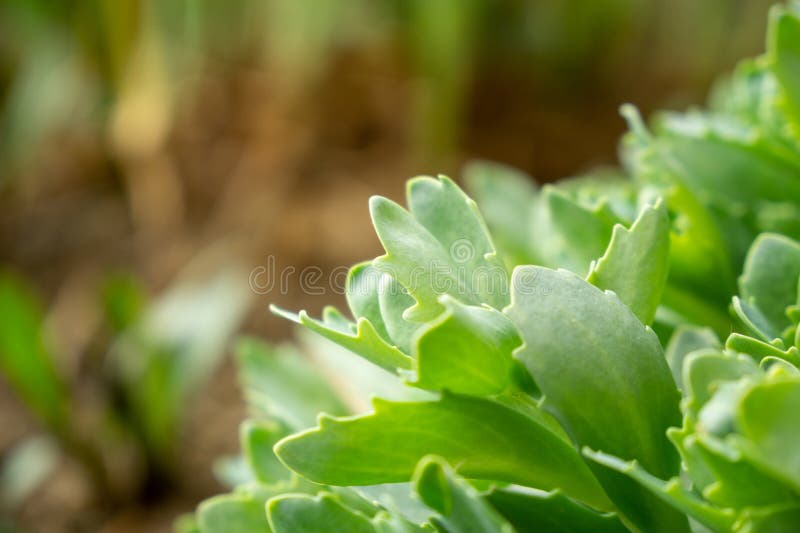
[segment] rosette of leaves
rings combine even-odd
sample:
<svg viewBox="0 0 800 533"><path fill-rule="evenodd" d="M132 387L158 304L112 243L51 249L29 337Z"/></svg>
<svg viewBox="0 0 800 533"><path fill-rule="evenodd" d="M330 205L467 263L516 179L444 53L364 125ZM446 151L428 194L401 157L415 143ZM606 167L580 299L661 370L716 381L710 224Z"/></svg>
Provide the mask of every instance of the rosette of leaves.
<svg viewBox="0 0 800 533"><path fill-rule="evenodd" d="M667 428L680 425L679 395L656 334L649 328L667 276L669 221L664 204L645 205L631 227L614 226L610 242L585 279L571 272L536 266L517 267L510 276L474 203L449 178L420 178L408 183L408 210L382 197L370 202L373 221L387 254L351 268L346 294L353 319L330 307L321 319L275 310L365 359L405 386L426 392L412 400L374 400L371 412L342 417L329 405L314 423L291 413L307 401L297 396L284 407L270 407L264 423L273 428L256 453L246 424L244 448L250 472L259 472L259 463L273 465L283 478L264 472L259 483L240 485L233 494L201 504L195 525L206 532L250 518L243 530L271 527L275 531L322 531L337 517L356 520L367 530L434 528L451 531L468 530L479 522L484 530L605 530L688 531L688 519L627 476L582 456L581 447L597 448L647 465L664 478L679 474L679 455L666 438ZM382 492L388 484L416 506L386 505ZM290 381L265 372L274 382L271 388L284 391Z"/></svg>
<svg viewBox="0 0 800 533"><path fill-rule="evenodd" d="M351 268L346 288L350 316L328 307L320 318L273 310L359 356L414 396L373 400L371 412L343 408L346 398L325 407L294 393L292 380L275 370L257 399L290 398L259 411L258 422L274 429L258 448L244 425L244 464L234 492L205 502L182 526L203 531L437 530L442 531L793 531L798 521L797 397L798 244L779 233L793 235L798 200L793 195L797 159L795 90L800 20L791 7L773 11L768 54L743 66L716 94L708 111L664 116L649 131L627 110L633 129L622 148L633 181L620 174L596 175L538 189L513 170L493 165L473 166L466 177L487 217L487 225L474 203L448 178L416 178L409 183L407 209L381 197L370 201L373 224L387 254ZM339 382L355 379L348 366L341 365ZM324 412L314 421L293 412ZM723 347L718 340L734 329Z"/></svg>

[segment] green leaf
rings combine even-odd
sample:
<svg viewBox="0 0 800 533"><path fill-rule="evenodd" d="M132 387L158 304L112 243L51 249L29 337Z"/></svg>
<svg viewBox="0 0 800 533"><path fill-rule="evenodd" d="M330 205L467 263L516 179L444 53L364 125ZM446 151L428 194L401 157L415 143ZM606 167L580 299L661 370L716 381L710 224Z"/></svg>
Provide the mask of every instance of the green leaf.
<svg viewBox="0 0 800 533"><path fill-rule="evenodd" d="M756 307L767 320L773 335L779 334L792 323L786 315L786 308L797 302L798 284L800 277L800 244L784 236L773 234L762 234L753 242L744 265L743 273L739 281L741 299L749 305Z"/></svg>
<svg viewBox="0 0 800 533"><path fill-rule="evenodd" d="M237 344L236 351L240 374L248 401L254 407L265 414L286 422L291 428L298 430L313 426L317 413L343 414L347 412L346 407L330 387L295 350L287 346L272 347L265 343L254 339L244 339Z"/></svg>
<svg viewBox="0 0 800 533"><path fill-rule="evenodd" d="M727 445L710 435L702 434L691 435L683 442L689 453L696 454L709 470L713 481L702 488L703 497L713 504L723 507L741 508L750 506L767 505L782 502L794 502L797 498L787 486L768 475L744 457L735 447Z"/></svg>
<svg viewBox="0 0 800 533"><path fill-rule="evenodd" d="M783 360L796 366L800 366L800 355L796 346L791 346L787 349L783 350L772 344L750 337L736 333L732 333L728 338L726 342L726 349L749 355L757 360L762 360L765 358L778 358Z"/></svg>
<svg viewBox="0 0 800 533"><path fill-rule="evenodd" d="M404 317L404 312L414 305L414 300L400 284L396 279L387 274L383 274L381 279L378 297L380 309L388 332L396 345L406 353L411 353L414 336L422 324L408 321Z"/></svg>
<svg viewBox="0 0 800 533"><path fill-rule="evenodd" d="M250 468L258 481L265 483L272 483L282 480L288 480L292 475L278 459L272 451L275 444L290 433L290 429L277 420L247 420L240 427L240 438L244 455Z"/></svg>
<svg viewBox="0 0 800 533"><path fill-rule="evenodd" d="M467 306L448 296L443 296L440 300L446 311L421 331L416 344L415 353L418 363L418 379L411 384L421 388L433 390L447 390L457 393L484 396L497 394L505 390L510 384L513 363L512 352L522 342L512 322L500 312L488 307Z"/></svg>
<svg viewBox="0 0 800 533"><path fill-rule="evenodd" d="M730 209L731 205L754 206L760 201L789 201L796 202L800 200L800 182L796 178L798 160L796 154L774 149L768 139L756 128L730 117L718 116L697 111L683 114L666 113L661 116L657 126L659 137L658 143L663 155L663 164L674 172L695 194L713 198L720 205Z"/></svg>
<svg viewBox="0 0 800 533"><path fill-rule="evenodd" d="M459 474L469 478L507 481L545 489L560 488L572 496L600 508L608 508L606 497L572 445L528 416L489 400L444 393L439 401L398 403L375 399L373 414L337 419L321 416L318 427L287 438L278 443L274 451L288 467L315 482L336 485L365 485L409 481L419 460L426 455L437 455L454 465Z"/></svg>
<svg viewBox="0 0 800 533"><path fill-rule="evenodd" d="M334 308L328 306L324 311L322 321L313 319L304 311L294 314L271 305L270 310L277 315L302 325L320 335L355 353L390 372L396 373L398 369L410 369L414 366L412 359L403 353L397 348L387 343L375 329L369 320L360 317L355 326L349 323L346 318Z"/></svg>
<svg viewBox="0 0 800 533"><path fill-rule="evenodd" d="M592 267L587 280L602 290L613 290L623 303L627 305L644 324L651 324L660 301L667 280L670 224L666 209L662 201L653 206L646 206L629 230L618 224L614 228L611 240L605 253Z"/></svg>
<svg viewBox="0 0 800 533"><path fill-rule="evenodd" d="M800 506L794 505L779 504L769 506L745 509L737 525L737 532L746 533L787 533L796 530L798 522L800 524Z"/></svg>
<svg viewBox="0 0 800 533"><path fill-rule="evenodd" d="M404 311L413 306L414 300L400 284L391 276L376 269L371 261L353 266L348 273L346 296L353 315L357 320L363 318L368 320L382 338L389 344L396 346L405 354L411 353L411 339L421 324L407 321L403 317ZM351 330L351 325L344 331Z"/></svg>
<svg viewBox="0 0 800 533"><path fill-rule="evenodd" d="M795 8L776 5L770 13L770 20L768 36L768 48L771 68L778 80L782 89L781 93L789 112L789 116L793 121L796 132L800 125L800 81L800 21Z"/></svg>
<svg viewBox="0 0 800 533"><path fill-rule="evenodd" d="M0 272L0 355L0 370L4 374L10 385L25 402L48 426L57 431L65 431L68 423L69 410L66 388L57 372L51 355L45 345L42 329L43 317L36 300L22 281L12 274Z"/></svg>
<svg viewBox="0 0 800 533"><path fill-rule="evenodd" d="M586 206L555 186L548 185L543 188L534 214L533 237L537 256L542 263L548 266L564 268L582 274L588 272L592 261L602 255L612 235L614 225L621 221L604 199L591 206Z"/></svg>
<svg viewBox="0 0 800 533"><path fill-rule="evenodd" d="M346 284L346 298L353 317L357 319L364 318L369 321L377 333L386 341L391 343L392 339L385 325L380 307L379 296L379 290L382 274L373 267L371 260L355 265L349 269Z"/></svg>
<svg viewBox="0 0 800 533"><path fill-rule="evenodd" d="M732 510L716 508L704 502L682 487L679 479L675 478L664 481L650 474L639 465L637 461L626 462L612 455L584 448L583 452L585 456L636 481L656 496L679 511L689 515L702 524L716 531L732 531L736 516Z"/></svg>
<svg viewBox="0 0 800 533"><path fill-rule="evenodd" d="M597 533L625 533L629 531L614 513L600 513L567 497L559 490L548 492L521 487L512 487L503 489L493 489L485 497L519 532L576 533L592 532Z"/></svg>
<svg viewBox="0 0 800 533"><path fill-rule="evenodd" d="M451 180L443 176L438 179L423 177L410 180L407 191L409 212L385 198L373 197L370 201L370 211L377 234L387 254L374 260L375 267L397 279L416 301L416 305L405 311L405 318L413 322L420 322L433 318L442 311L438 298L441 294L448 294L468 304L477 305L484 303L498 309L503 307L508 301L507 273L501 261L497 256L485 225L475 205Z"/></svg>
<svg viewBox="0 0 800 533"><path fill-rule="evenodd" d="M521 264L530 264L535 262L533 247L532 219L537 190L532 178L520 171L502 164L485 161L475 161L468 164L462 172L469 191L476 201L485 218L488 227L508 268Z"/></svg>
<svg viewBox="0 0 800 533"><path fill-rule="evenodd" d="M752 305L734 295L731 306L733 312L739 319L747 332L765 341L770 342L781 337L781 332L774 326L763 312L757 307Z"/></svg>
<svg viewBox="0 0 800 533"><path fill-rule="evenodd" d="M448 464L440 458L429 456L421 460L414 474L415 489L421 500L439 515L431 520L442 530L452 533L493 533L498 532L513 533L514 529L491 505L484 500L475 488L456 476Z"/></svg>
<svg viewBox="0 0 800 533"><path fill-rule="evenodd" d="M683 374L683 380L685 387L684 410L696 416L699 411L711 398L719 385L724 382L736 381L743 377L759 373L757 364L749 357L722 352L714 349L708 349L694 352L688 356L684 363Z"/></svg>
<svg viewBox="0 0 800 533"><path fill-rule="evenodd" d="M720 344L719 340L713 330L706 328L701 328L694 326L685 325L679 327L672 336L666 348L665 356L669 365L676 383L679 389L683 389L684 387L682 376L684 361L689 354L697 350L707 348L719 348Z"/></svg>
<svg viewBox="0 0 800 533"><path fill-rule="evenodd" d="M737 422L742 438L740 445L746 456L776 477L792 484L795 491L800 491L800 448L796 445L800 440L800 425L797 420L800 409L800 379L767 382L756 385L742 398L738 411Z"/></svg>
<svg viewBox="0 0 800 533"><path fill-rule="evenodd" d="M679 424L678 393L656 336L612 293L601 291L571 272L531 266L515 268L512 278L512 304L505 311L516 324L524 342L516 354L528 367L545 396L544 406L552 412L581 446L601 447L628 458L636 459L661 476L670 477L678 473L678 455L665 436L667 428ZM659 502L633 482L596 465L594 471L601 483L627 519L648 531L680 531L686 529L685 519Z"/></svg>
<svg viewBox="0 0 800 533"><path fill-rule="evenodd" d="M197 515L199 528L202 533L240 533L269 532L266 513L262 504L254 499L244 495L233 494L212 497L199 505Z"/></svg>
<svg viewBox="0 0 800 533"><path fill-rule="evenodd" d="M375 528L368 517L343 505L337 496L329 493L322 493L316 496L290 494L273 498L267 503L267 511L269 518L269 523L275 533L318 533L322 531L337 531L353 533L375 533Z"/></svg>

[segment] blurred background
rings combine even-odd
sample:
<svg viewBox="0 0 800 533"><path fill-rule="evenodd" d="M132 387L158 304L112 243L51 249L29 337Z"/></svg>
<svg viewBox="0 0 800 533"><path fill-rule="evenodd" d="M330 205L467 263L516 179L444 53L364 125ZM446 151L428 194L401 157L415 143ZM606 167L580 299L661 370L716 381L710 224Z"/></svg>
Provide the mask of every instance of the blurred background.
<svg viewBox="0 0 800 533"><path fill-rule="evenodd" d="M304 293L296 274L265 295L248 289L253 269L319 267L324 274L382 252L369 223L367 198L378 193L401 201L405 180L412 175L444 173L457 179L463 162L476 157L510 163L544 182L615 163L617 142L625 127L617 112L621 102L633 102L643 113L701 103L714 78L744 57L762 51L768 0L240 0L232 3L209 0L0 0L0 531L168 531L176 516L221 489L213 474L216 458L237 452L238 424L245 412L227 350L230 339L244 332L273 340L291 336L289 324L267 313L268 302L317 314L324 304L342 302L342 295Z"/></svg>

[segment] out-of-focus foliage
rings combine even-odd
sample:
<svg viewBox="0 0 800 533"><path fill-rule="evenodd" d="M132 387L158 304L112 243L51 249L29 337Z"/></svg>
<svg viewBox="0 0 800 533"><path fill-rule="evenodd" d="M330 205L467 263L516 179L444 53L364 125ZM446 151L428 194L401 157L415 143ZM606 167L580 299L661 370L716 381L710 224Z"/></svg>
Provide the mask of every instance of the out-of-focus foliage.
<svg viewBox="0 0 800 533"><path fill-rule="evenodd" d="M51 434L55 443L85 469L99 499L119 502L141 491L165 490L173 474L178 440L190 400L219 364L230 335L237 330L249 306L250 295L239 270L224 270L205 280L188 273L155 302L146 303L143 290L130 275L110 276L99 297L108 330L96 348L102 358L97 370L72 382L59 367L59 342L47 335L46 318L30 289L20 277L4 272L0 280L0 374L40 420L44 431ZM3 470L0 501L10 506L20 503L46 476L45 471L55 452L53 442L23 447L19 453L9 455ZM131 460L142 462L142 474L119 481L109 471ZM85 406L78 389L86 379L100 392L94 403ZM19 481L22 469L37 461L25 483Z"/></svg>
<svg viewBox="0 0 800 533"><path fill-rule="evenodd" d="M107 138L114 153L125 157L149 155L163 146L174 121L177 102L192 98L204 73L223 64L248 63L273 74L277 93L290 100L315 94L324 73L344 50L397 48L409 68L416 117L413 137L420 151L438 152L456 149L474 76L501 63L523 73L531 63L567 74L568 83L598 82L605 72L614 72L623 64L646 62L652 69L673 70L673 57L681 57L680 75L700 80L709 75L718 61L737 56L757 39L757 27L749 23L754 13L763 12L766 1L754 0L746 3L626 0L533 2L474 0L409 1L249 0L223 5L210 0L181 0L166 2L143 0L60 2L11 0L0 5L0 135L3 161L16 166L35 156L44 138L66 130L73 135ZM677 42L671 38L675 26L687 37Z"/></svg>

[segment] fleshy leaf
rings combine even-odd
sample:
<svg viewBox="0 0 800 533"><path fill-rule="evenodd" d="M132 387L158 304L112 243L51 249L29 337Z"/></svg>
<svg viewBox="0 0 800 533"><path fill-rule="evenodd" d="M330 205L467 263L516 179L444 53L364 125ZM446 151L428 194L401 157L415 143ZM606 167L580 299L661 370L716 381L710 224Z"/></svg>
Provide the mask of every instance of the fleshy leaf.
<svg viewBox="0 0 800 533"><path fill-rule="evenodd" d="M749 355L755 359L760 360L766 358L780 358L796 366L800 365L800 355L796 346L791 346L787 349L783 350L773 344L740 334L734 333L728 337L726 344L726 349Z"/></svg>
<svg viewBox="0 0 800 533"><path fill-rule="evenodd" d="M682 487L679 478L673 478L668 481L664 481L650 474L639 465L637 461L624 461L612 455L584 448L583 452L585 456L636 481L663 501L682 512L689 515L702 524L716 531L731 531L736 517L734 512L729 509L720 509L707 504Z"/></svg>
<svg viewBox="0 0 800 533"><path fill-rule="evenodd" d="M236 494L228 494L211 498L202 502L199 506L197 515L199 528L202 533L251 533L257 531L268 531L267 517L263 504L246 495Z"/></svg>
<svg viewBox="0 0 800 533"><path fill-rule="evenodd" d="M400 284L397 280L387 274L382 274L379 286L378 298L380 311L387 330L394 344L406 354L410 354L412 350L412 339L417 330L421 327L420 323L407 321L404 317L405 311L414 305L414 300Z"/></svg>
<svg viewBox="0 0 800 533"><path fill-rule="evenodd" d="M767 138L757 128L728 116L720 116L697 111L683 114L664 113L658 122L659 144L663 154L663 163L681 177L684 183L697 194L715 197L718 202L752 206L761 201L789 201L797 202L800 198L800 182L796 179L798 156L773 149ZM725 221L737 222L720 212L717 216L723 216Z"/></svg>
<svg viewBox="0 0 800 533"><path fill-rule="evenodd" d="M450 467L440 458L429 456L420 461L414 475L414 485L420 499L439 515L431 520L441 529L451 533L495 532L514 533L514 528L493 507L484 500L476 489L455 475Z"/></svg>
<svg viewBox="0 0 800 533"><path fill-rule="evenodd" d="M337 531L357 533L375 533L375 528L368 517L343 505L337 496L329 493L322 493L316 496L290 494L273 498L267 503L267 511L269 519L269 524L275 533L318 533L322 531Z"/></svg>
<svg viewBox="0 0 800 533"><path fill-rule="evenodd" d="M287 438L278 443L274 451L288 467L315 482L336 485L365 485L409 481L418 461L426 455L437 455L454 465L459 474L469 478L499 480L548 489L559 488L574 497L601 508L609 507L605 495L572 445L533 419L509 408L488 400L444 393L439 401L427 402L390 402L374 399L374 412L366 415L337 419L321 416L318 427Z"/></svg>
<svg viewBox="0 0 800 533"><path fill-rule="evenodd" d="M359 318L355 327L351 324L337 311L329 306L324 312L322 321L313 319L304 311L294 314L273 306L269 306L272 312L282 317L302 325L320 335L361 356L367 360L394 374L399 369L410 369L414 366L412 359L393 346L386 342L367 319Z"/></svg>
<svg viewBox="0 0 800 533"><path fill-rule="evenodd" d="M713 476L714 481L703 488L703 496L710 502L717 505L738 508L759 505L766 505L782 502L794 502L796 497L785 484L779 482L766 474L750 462L737 450L706 434L698 434L687 438L685 444L690 453L696 453L709 469Z"/></svg>
<svg viewBox="0 0 800 533"><path fill-rule="evenodd" d="M416 343L415 353L418 364L418 380L412 384L421 388L436 390L447 390L457 393L485 396L500 393L510 385L513 364L512 351L522 342L513 324L503 313L488 307L467 306L448 296L444 296L440 299L447 311L422 331Z"/></svg>
<svg viewBox="0 0 800 533"><path fill-rule="evenodd" d="M685 390L684 409L695 416L711 397L720 383L725 382L736 381L742 377L759 373L758 366L751 358L745 356L731 354L712 349L694 351L684 362L683 379Z"/></svg>
<svg viewBox="0 0 800 533"><path fill-rule="evenodd" d="M791 323L786 315L786 308L797 302L798 280L800 276L800 244L784 236L773 234L762 234L754 241L745 261L744 270L739 282L741 299L748 304L757 308L768 321L773 331L779 335Z"/></svg>
<svg viewBox="0 0 800 533"><path fill-rule="evenodd" d="M384 198L374 196L370 201L370 211L377 234L387 253L374 261L375 267L398 280L416 301L415 305L404 313L411 322L420 322L433 318L442 311L437 298L443 294L448 294L468 304L478 305L485 303L499 309L508 302L507 273L501 261L497 256L485 225L474 203L450 179L443 177L437 179L422 177L410 180L407 191L409 211Z"/></svg>
<svg viewBox="0 0 800 533"><path fill-rule="evenodd" d="M665 355L678 388L683 389L684 387L682 376L683 366L684 360L690 353L700 349L709 348L719 348L720 344L719 340L712 329L686 325L678 328L671 337L666 349Z"/></svg>
<svg viewBox="0 0 800 533"><path fill-rule="evenodd" d="M355 319L364 318L369 321L380 336L388 342L392 340L384 322L379 303L379 291L382 274L373 267L371 260L355 265L349 269L346 284L346 298L352 314Z"/></svg>
<svg viewBox="0 0 800 533"><path fill-rule="evenodd" d="M800 491L800 449L797 445L800 440L800 379L768 382L756 385L744 396L739 407L737 421L742 437L741 445L746 456L777 477L791 483L795 491Z"/></svg>
<svg viewBox="0 0 800 533"><path fill-rule="evenodd" d="M612 238L604 255L593 266L587 280L599 288L605 290L613 290L624 304L628 306L644 324L652 324L667 279L668 267L669 235L670 227L666 209L662 201L653 206L646 206L629 230L619 224L614 227Z"/></svg>
<svg viewBox="0 0 800 533"><path fill-rule="evenodd" d="M524 342L516 354L528 367L545 396L545 405L562 423L579 445L602 447L629 458L638 460L661 476L670 477L678 473L678 455L665 436L667 427L679 425L678 393L657 338L613 293L601 291L571 272L531 266L516 268L512 277L512 305L505 311L516 324ZM648 531L682 531L688 527L684 518L658 501L636 484L616 473L595 465L594 470L609 495L627 519Z"/></svg>
<svg viewBox="0 0 800 533"><path fill-rule="evenodd" d="M522 487L513 486L508 488L491 490L485 497L519 532L580 533L588 532L599 533L625 533L629 531L614 513L599 513L567 497L559 490L548 492Z"/></svg>
<svg viewBox="0 0 800 533"><path fill-rule="evenodd" d="M782 94L794 125L795 133L800 129L800 80L800 18L795 10L781 6L775 6L770 14L768 45L771 58L771 67L782 88Z"/></svg>
<svg viewBox="0 0 800 533"><path fill-rule="evenodd" d="M464 170L464 179L486 220L488 227L509 268L521 264L530 264L536 262L533 249L532 222L533 211L537 190L532 178L518 170L501 164L483 161L477 161L468 164Z"/></svg>
<svg viewBox="0 0 800 533"><path fill-rule="evenodd" d="M753 335L758 337L765 341L770 342L781 337L781 332L774 326L763 312L757 307L743 300L737 296L734 295L731 306L733 311L740 320L746 331Z"/></svg>
<svg viewBox="0 0 800 533"><path fill-rule="evenodd" d="M586 206L555 186L548 185L543 188L534 214L533 235L537 258L548 266L565 268L581 274L588 273L592 261L602 255L612 235L614 225L621 221L603 199L592 206Z"/></svg>
<svg viewBox="0 0 800 533"><path fill-rule="evenodd" d="M735 526L737 532L744 533L777 533L792 532L796 530L797 526L800 522L800 506L794 505L782 504L762 507L744 509L741 517Z"/></svg>
<svg viewBox="0 0 800 533"><path fill-rule="evenodd" d="M271 448L282 438L287 436L290 432L288 427L276 420L248 420L243 423L240 429L240 438L244 455L250 468L258 481L265 483L272 483L282 480L287 480L291 478L291 474L276 457Z"/></svg>

